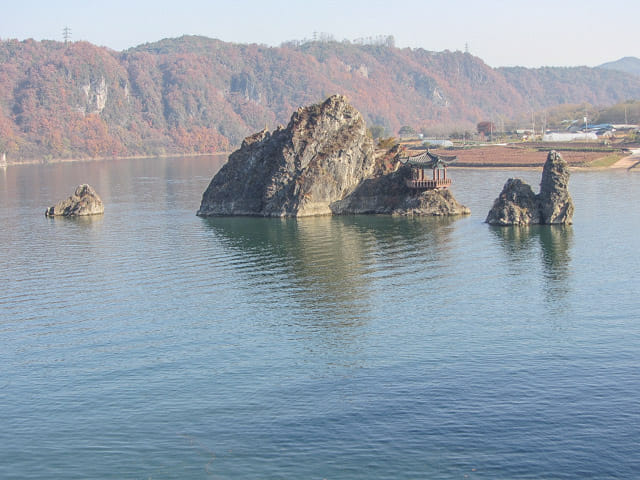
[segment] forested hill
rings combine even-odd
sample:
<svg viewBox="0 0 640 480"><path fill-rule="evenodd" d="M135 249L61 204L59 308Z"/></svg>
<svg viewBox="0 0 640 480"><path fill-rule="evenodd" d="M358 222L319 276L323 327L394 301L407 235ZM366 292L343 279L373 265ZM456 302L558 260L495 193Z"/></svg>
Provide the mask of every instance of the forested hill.
<svg viewBox="0 0 640 480"><path fill-rule="evenodd" d="M594 105L608 105L627 99L640 99L640 77L599 68L491 68L478 58L463 52L431 52L420 49L401 49L380 45L357 45L344 42L321 42L293 43L277 47L234 44L208 38L187 36L153 43L118 52L84 42L63 43L50 41L0 41L0 152L7 152L7 160L212 152L236 146L247 134L285 122L297 107L315 103L334 93L345 94L371 125L384 126L391 135L403 124L419 129L472 128L478 121L492 117L512 118L556 104L589 102Z"/></svg>
<svg viewBox="0 0 640 480"><path fill-rule="evenodd" d="M640 75L640 59L636 57L624 57L616 61L608 62L599 66L599 68L603 68L607 69L620 71L637 75Z"/></svg>

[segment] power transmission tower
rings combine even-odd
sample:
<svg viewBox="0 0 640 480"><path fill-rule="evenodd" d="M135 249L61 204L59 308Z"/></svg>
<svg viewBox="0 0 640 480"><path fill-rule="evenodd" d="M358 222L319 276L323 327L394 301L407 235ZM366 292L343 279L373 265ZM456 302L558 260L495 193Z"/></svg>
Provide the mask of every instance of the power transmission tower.
<svg viewBox="0 0 640 480"><path fill-rule="evenodd" d="M69 41L71 37L71 29L67 26L66 25L63 29L63 34L64 42L66 45Z"/></svg>

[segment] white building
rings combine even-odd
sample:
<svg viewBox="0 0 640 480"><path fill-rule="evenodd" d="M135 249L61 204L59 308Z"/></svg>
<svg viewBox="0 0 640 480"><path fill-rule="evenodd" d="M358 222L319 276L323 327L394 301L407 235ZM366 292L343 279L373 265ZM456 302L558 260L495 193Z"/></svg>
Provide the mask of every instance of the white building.
<svg viewBox="0 0 640 480"><path fill-rule="evenodd" d="M580 140L580 141L591 140L597 140L598 138L595 132L578 132L574 133L564 132L551 132L543 135L542 140L546 142L566 142Z"/></svg>

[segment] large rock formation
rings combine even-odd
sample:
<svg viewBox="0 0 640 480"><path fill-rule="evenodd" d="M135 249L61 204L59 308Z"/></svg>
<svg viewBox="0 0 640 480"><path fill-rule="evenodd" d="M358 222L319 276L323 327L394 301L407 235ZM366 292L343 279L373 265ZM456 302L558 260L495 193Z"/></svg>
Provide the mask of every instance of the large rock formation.
<svg viewBox="0 0 640 480"><path fill-rule="evenodd" d="M228 161L213 179L204 193L198 215L203 216L230 215L284 216L302 216L331 214L330 204L352 192L362 179L372 174L374 167L374 151L372 139L367 135L366 125L360 113L351 106L343 96L334 95L321 104L298 109L293 115L286 129L278 128L272 134L265 130L245 139L240 149L231 154Z"/></svg>
<svg viewBox="0 0 640 480"><path fill-rule="evenodd" d="M347 197L330 205L334 214L379 214L442 216L470 214L470 210L465 206L459 204L448 189L430 190L418 193L413 191L407 187L406 181L411 175L411 169L407 166L402 166L397 171L365 180Z"/></svg>
<svg viewBox="0 0 640 480"><path fill-rule="evenodd" d="M351 106L343 96L334 95L321 104L298 109L293 115L287 128L279 128L271 133L265 130L245 139L240 149L231 154L228 161L212 180L204 193L198 215L205 216L238 215L273 216L302 216L331 214L376 213L430 215L452 215L469 213L468 209L459 205L448 191L432 191L416 195L404 184L410 169L402 167L395 173L382 157L376 159L372 142L361 114Z"/></svg>
<svg viewBox="0 0 640 480"><path fill-rule="evenodd" d="M51 207L45 211L45 216L63 216L67 217L74 216L83 216L100 214L104 214L104 206L102 200L91 186L87 184L82 184L77 187L73 195Z"/></svg>
<svg viewBox="0 0 640 480"><path fill-rule="evenodd" d="M574 206L568 190L569 170L568 165L556 151L550 151L543 169L540 192L538 195L534 194L530 186L520 179L514 178L508 179L488 215L486 220L488 224L504 226L511 225L550 224L571 224Z"/></svg>

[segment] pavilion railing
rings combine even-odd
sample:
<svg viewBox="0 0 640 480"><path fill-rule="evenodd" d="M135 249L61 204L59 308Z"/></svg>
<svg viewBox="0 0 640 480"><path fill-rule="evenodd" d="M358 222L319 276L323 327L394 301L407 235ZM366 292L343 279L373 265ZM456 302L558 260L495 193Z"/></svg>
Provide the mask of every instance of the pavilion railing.
<svg viewBox="0 0 640 480"><path fill-rule="evenodd" d="M416 189L429 189L446 188L450 186L453 180L449 179L442 179L438 180L428 179L423 180L407 179L406 184L409 188Z"/></svg>

